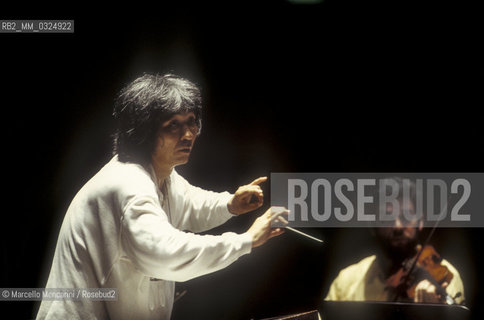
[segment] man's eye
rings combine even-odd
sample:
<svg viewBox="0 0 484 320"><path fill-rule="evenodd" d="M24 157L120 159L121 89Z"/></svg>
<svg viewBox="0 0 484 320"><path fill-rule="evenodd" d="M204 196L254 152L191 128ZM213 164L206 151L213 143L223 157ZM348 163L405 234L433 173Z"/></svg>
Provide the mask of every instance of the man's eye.
<svg viewBox="0 0 484 320"><path fill-rule="evenodd" d="M189 127L193 127L198 126L197 121L193 118L189 120L187 124L188 124Z"/></svg>
<svg viewBox="0 0 484 320"><path fill-rule="evenodd" d="M174 122L170 122L168 126L169 129L171 130L179 128L179 123L175 121Z"/></svg>
<svg viewBox="0 0 484 320"><path fill-rule="evenodd" d="M416 212L412 210L405 210L403 216L403 220L407 221L408 222L413 222L418 220L417 217Z"/></svg>
<svg viewBox="0 0 484 320"><path fill-rule="evenodd" d="M404 210L404 213L409 216L415 216L416 214L417 213L413 210Z"/></svg>

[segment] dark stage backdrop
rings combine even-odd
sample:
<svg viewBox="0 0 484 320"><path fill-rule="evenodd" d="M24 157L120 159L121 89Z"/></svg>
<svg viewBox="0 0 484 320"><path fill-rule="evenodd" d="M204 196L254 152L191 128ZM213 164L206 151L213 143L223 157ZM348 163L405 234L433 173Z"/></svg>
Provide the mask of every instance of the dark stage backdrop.
<svg viewBox="0 0 484 320"><path fill-rule="evenodd" d="M206 7L200 5L141 7L100 12L100 8L63 10L57 9L0 11L1 19L75 19L75 34L0 34L0 81L3 176L0 269L0 287L44 287L59 228L66 209L77 190L111 157L112 109L114 97L122 86L144 72L172 72L187 77L201 86L205 105L202 132L189 163L178 170L192 183L208 189L235 191L237 186L272 172L482 172L483 125L479 110L482 106L482 56L477 6L470 2L394 3L323 1L312 5L299 5L289 2L248 3ZM187 293L175 304L173 319L255 319L306 311L316 308L339 269L373 252L374 246L367 229L307 229L308 233L326 240L322 245L289 233L271 241L222 271L177 285L177 291ZM437 229L433 242L439 252L461 271L469 304L477 320L482 314L482 260L482 229ZM265 183L266 204L257 212L233 219L226 225L210 232L215 234L230 230L242 232L269 206L270 188ZM2 313L11 312L11 319L34 318L36 304L28 302L0 303Z"/></svg>

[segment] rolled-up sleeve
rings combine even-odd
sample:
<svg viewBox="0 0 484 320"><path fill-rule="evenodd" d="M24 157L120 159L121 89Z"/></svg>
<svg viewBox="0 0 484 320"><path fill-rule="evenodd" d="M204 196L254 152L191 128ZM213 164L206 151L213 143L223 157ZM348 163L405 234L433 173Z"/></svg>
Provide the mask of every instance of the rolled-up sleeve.
<svg viewBox="0 0 484 320"><path fill-rule="evenodd" d="M242 255L250 253L252 245L252 238L247 234L238 234L229 232L218 236L204 235L198 235L178 230L171 225L165 213L160 206L157 198L148 196L138 196L130 200L124 208L121 238L125 252L139 270L146 275L166 280L179 281L184 281L216 271L226 267L238 259Z"/></svg>

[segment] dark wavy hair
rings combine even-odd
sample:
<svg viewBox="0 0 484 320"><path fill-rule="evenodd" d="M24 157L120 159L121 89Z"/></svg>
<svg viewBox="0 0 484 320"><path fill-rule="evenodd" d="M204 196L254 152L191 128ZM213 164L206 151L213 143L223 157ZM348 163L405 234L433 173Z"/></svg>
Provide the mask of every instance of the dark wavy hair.
<svg viewBox="0 0 484 320"><path fill-rule="evenodd" d="M122 162L132 162L147 165L151 160L151 156L154 151L157 133L161 124L176 114L188 112L194 112L199 128L201 128L201 112L202 106L200 90L196 85L189 81L173 74L160 75L156 74L145 74L130 83L121 90L115 102L113 114L116 124L113 153L118 155L118 159Z"/></svg>

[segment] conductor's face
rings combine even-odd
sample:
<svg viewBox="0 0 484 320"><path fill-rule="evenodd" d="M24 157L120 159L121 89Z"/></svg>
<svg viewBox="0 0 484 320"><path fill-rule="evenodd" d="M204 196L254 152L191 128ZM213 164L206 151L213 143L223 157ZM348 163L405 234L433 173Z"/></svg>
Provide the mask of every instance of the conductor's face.
<svg viewBox="0 0 484 320"><path fill-rule="evenodd" d="M184 113L176 114L168 120L162 123L158 132L155 150L152 156L152 161L159 167L168 167L172 168L178 165L187 163L193 146L197 136L199 129L196 118L193 112Z"/></svg>

